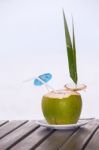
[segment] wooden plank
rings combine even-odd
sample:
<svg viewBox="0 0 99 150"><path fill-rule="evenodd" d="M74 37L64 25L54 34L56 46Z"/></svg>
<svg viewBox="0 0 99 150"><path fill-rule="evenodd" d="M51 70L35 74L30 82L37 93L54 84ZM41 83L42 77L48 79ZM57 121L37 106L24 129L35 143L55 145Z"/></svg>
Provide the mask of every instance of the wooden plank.
<svg viewBox="0 0 99 150"><path fill-rule="evenodd" d="M70 150L82 150L86 144L88 140L92 136L99 126L99 121L95 120L92 121L81 128L70 137L69 140L66 141L61 148L58 149L61 150L67 150L65 149Z"/></svg>
<svg viewBox="0 0 99 150"><path fill-rule="evenodd" d="M26 123L12 132L0 140L0 150L4 150L7 149L7 150L11 148L9 147L11 147L18 142L24 138L33 131L40 126L37 126L39 125L34 124L34 121L30 121Z"/></svg>
<svg viewBox="0 0 99 150"><path fill-rule="evenodd" d="M88 143L84 150L99 150L99 128L95 133L91 139Z"/></svg>
<svg viewBox="0 0 99 150"><path fill-rule="evenodd" d="M59 130L56 131L42 143L35 149L38 150L54 150L58 149L62 144L63 146L63 143L77 130L67 130L69 131L64 130L58 131Z"/></svg>
<svg viewBox="0 0 99 150"><path fill-rule="evenodd" d="M3 125L3 126L0 127L0 139L7 135L8 134L22 125L28 121L12 121L8 122L8 123Z"/></svg>
<svg viewBox="0 0 99 150"><path fill-rule="evenodd" d="M8 120L4 121L6 120L0 120L0 127L9 122Z"/></svg>
<svg viewBox="0 0 99 150"><path fill-rule="evenodd" d="M32 133L19 143L17 144L12 148L10 149L13 150L28 150L33 149L34 150L37 146L38 145L43 141L55 131L53 130L49 130L43 127L41 127L39 128Z"/></svg>

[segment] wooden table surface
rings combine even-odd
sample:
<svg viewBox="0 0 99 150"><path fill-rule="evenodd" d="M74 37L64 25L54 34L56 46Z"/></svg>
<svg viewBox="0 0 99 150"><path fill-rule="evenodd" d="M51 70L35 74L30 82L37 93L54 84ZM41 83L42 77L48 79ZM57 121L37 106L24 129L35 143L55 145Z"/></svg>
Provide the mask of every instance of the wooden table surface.
<svg viewBox="0 0 99 150"><path fill-rule="evenodd" d="M94 119L85 125L75 130L56 130L48 129L44 127L42 127L36 124L35 121L22 120L18 121L0 121L0 150L36 150L34 149L39 150L99 150L99 120L95 119Z"/></svg>

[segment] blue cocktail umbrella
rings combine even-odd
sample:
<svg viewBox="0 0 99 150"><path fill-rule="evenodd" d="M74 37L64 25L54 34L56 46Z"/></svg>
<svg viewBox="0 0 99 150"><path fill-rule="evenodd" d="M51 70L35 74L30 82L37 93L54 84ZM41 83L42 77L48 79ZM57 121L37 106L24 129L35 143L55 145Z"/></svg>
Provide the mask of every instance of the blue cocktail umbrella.
<svg viewBox="0 0 99 150"><path fill-rule="evenodd" d="M46 83L52 79L52 74L48 73L44 73L46 74L39 75L38 78L37 77L34 81L34 85L39 86L44 85L42 84ZM42 82L43 81L45 82Z"/></svg>
<svg viewBox="0 0 99 150"><path fill-rule="evenodd" d="M34 85L36 86L40 86L45 85L48 91L49 89L54 90L52 87L47 84L47 82L51 80L52 78L52 74L48 73L45 73L36 77L33 77L24 81L23 82L23 83L31 81L33 81Z"/></svg>

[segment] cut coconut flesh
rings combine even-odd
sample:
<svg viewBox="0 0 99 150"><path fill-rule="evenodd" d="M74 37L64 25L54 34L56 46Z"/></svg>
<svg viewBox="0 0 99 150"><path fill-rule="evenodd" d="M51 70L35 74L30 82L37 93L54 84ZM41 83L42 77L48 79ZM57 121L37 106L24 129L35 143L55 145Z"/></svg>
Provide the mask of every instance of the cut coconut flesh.
<svg viewBox="0 0 99 150"><path fill-rule="evenodd" d="M58 98L59 99L66 98L72 95L81 95L77 92L72 91L60 90L54 90L56 91L52 91L48 93L45 95L43 96L50 98Z"/></svg>

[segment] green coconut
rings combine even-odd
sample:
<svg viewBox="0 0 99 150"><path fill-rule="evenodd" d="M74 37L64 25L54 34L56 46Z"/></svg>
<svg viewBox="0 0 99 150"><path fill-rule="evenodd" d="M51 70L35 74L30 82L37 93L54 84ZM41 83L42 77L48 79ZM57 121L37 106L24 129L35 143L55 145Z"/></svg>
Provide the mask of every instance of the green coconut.
<svg viewBox="0 0 99 150"><path fill-rule="evenodd" d="M77 123L78 120L80 116L82 107L82 102L81 95L77 92L71 91L59 90L57 91L52 91L44 95L42 99L42 111L44 116L46 120L49 124L73 124Z"/></svg>

